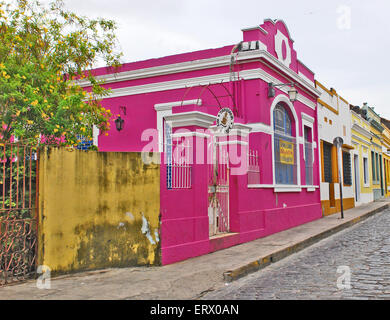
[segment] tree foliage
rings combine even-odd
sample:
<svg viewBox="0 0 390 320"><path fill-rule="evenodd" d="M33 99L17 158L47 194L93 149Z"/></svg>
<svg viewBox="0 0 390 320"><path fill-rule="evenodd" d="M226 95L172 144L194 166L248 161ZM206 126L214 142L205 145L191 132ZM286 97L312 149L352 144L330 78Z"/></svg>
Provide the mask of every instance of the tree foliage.
<svg viewBox="0 0 390 320"><path fill-rule="evenodd" d="M108 131L111 112L101 106L101 99L109 93L95 78L90 71L99 60L110 66L119 65L120 53L115 52L117 41L115 35L116 25L113 21L100 18L93 19L77 15L65 9L63 1L57 0L45 6L34 0L15 0L11 3L0 2L0 104L1 138L8 141L13 135L24 141L50 144L55 143L71 146L77 144L80 136L91 138L93 124L103 132ZM91 82L91 89L86 92L73 80L86 78Z"/></svg>

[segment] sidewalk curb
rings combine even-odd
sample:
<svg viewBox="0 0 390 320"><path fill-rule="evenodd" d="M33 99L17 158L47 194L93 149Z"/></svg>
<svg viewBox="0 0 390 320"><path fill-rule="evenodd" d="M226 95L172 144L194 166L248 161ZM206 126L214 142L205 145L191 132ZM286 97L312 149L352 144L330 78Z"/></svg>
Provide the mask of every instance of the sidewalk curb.
<svg viewBox="0 0 390 320"><path fill-rule="evenodd" d="M372 216L389 208L390 204L384 204L384 205L376 209L369 211L358 217L322 232L295 244L266 256L260 258L241 267L223 273L224 282L232 282L241 278L249 274L260 270L270 265L304 249L330 236L363 221Z"/></svg>

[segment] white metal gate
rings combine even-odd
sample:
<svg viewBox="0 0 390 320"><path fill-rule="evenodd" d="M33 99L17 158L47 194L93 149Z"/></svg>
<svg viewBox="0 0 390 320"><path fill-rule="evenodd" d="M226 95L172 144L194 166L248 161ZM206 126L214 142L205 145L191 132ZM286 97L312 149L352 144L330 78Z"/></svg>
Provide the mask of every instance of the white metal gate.
<svg viewBox="0 0 390 320"><path fill-rule="evenodd" d="M229 159L227 150L222 146L216 142L213 142L210 150L212 162L209 166L208 191L209 207L208 206L209 222L209 231L210 237L220 234L229 232L230 225L229 224L229 178L230 176Z"/></svg>

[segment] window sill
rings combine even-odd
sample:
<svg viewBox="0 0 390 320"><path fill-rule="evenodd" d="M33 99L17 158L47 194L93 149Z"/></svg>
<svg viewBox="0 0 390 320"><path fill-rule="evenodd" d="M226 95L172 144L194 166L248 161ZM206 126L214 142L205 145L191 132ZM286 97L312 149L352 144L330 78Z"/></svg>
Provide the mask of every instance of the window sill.
<svg viewBox="0 0 390 320"><path fill-rule="evenodd" d="M269 185L258 184L254 185L248 185L248 188L251 189L274 189L275 194L276 193L289 192L300 192L302 191L302 187L298 186L282 185Z"/></svg>
<svg viewBox="0 0 390 320"><path fill-rule="evenodd" d="M281 193L298 192L302 192L303 189L307 189L308 192L315 192L318 188L319 190L319 186L306 186L286 185L267 185L257 184L253 184L251 185L247 185L248 189L274 189L275 194L276 193Z"/></svg>
<svg viewBox="0 0 390 320"><path fill-rule="evenodd" d="M275 186L274 191L276 193L280 193L297 192L301 192L302 190L302 188L298 186Z"/></svg>

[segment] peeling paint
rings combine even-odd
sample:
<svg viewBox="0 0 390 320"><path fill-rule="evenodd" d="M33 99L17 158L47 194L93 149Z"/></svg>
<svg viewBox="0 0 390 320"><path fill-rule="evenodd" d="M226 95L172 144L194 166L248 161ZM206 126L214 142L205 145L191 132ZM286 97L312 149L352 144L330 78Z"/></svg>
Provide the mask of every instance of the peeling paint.
<svg viewBox="0 0 390 320"><path fill-rule="evenodd" d="M127 218L128 216L131 221L135 220L134 216L131 212L127 212L126 214Z"/></svg>
<svg viewBox="0 0 390 320"><path fill-rule="evenodd" d="M142 218L143 222L142 226L141 231L147 238L152 245L155 245L157 241L158 243L159 241L157 236L156 238L156 242L153 238L150 232L149 224L147 220L143 214L142 213ZM156 231L155 234L156 236Z"/></svg>
<svg viewBox="0 0 390 320"><path fill-rule="evenodd" d="M156 242L159 242L159 236L158 229L155 229L154 235L155 235Z"/></svg>
<svg viewBox="0 0 390 320"><path fill-rule="evenodd" d="M159 230L160 224L159 216L160 208L160 169L158 165L145 166L142 162L140 153L66 152L60 148L41 154L40 168L39 213L40 228L39 233L40 245L38 255L39 264L51 265L53 275L112 267L148 266L161 264L161 246L155 230Z"/></svg>

